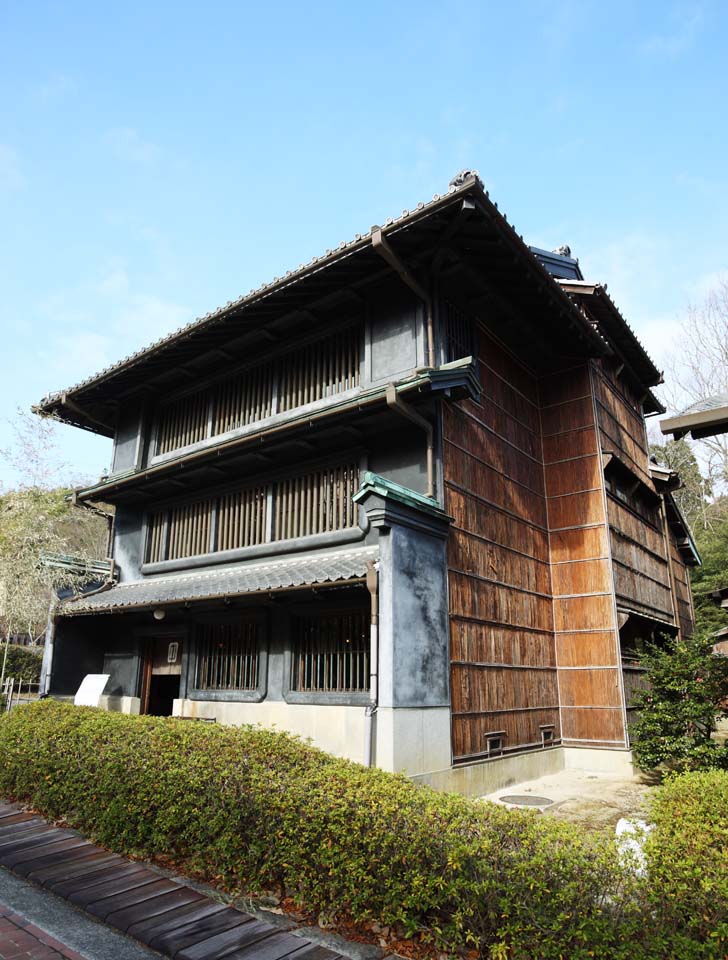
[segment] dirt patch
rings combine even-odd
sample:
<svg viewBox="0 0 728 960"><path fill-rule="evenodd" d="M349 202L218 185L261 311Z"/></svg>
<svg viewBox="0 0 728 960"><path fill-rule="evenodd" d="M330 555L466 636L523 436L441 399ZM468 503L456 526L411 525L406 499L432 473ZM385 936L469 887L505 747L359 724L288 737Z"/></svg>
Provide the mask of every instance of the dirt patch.
<svg viewBox="0 0 728 960"><path fill-rule="evenodd" d="M644 777L628 778L566 770L561 772L516 785L488 795L484 799L502 803L502 797L515 794L532 795L550 799L553 803L540 809L540 815L561 819L580 824L588 830L613 833L618 820L623 817L631 819L645 817L648 798L654 787L654 780Z"/></svg>

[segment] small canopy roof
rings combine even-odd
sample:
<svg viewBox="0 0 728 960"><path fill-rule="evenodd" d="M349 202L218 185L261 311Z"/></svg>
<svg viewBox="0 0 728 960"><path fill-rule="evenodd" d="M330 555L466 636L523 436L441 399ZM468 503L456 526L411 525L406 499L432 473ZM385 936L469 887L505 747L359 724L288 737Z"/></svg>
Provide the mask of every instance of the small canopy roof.
<svg viewBox="0 0 728 960"><path fill-rule="evenodd" d="M676 417L668 418L660 422L660 428L663 434L672 435L676 441L689 434L694 439L698 439L728 433L728 393L722 393L708 397L693 404Z"/></svg>

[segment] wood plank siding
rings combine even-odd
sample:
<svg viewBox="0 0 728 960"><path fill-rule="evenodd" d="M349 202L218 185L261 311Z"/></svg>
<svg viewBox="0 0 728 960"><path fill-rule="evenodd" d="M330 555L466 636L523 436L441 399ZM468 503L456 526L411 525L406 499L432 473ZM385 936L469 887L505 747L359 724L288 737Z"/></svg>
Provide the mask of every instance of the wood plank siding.
<svg viewBox="0 0 728 960"><path fill-rule="evenodd" d="M605 455L613 456L629 473L622 470L622 475L629 479L607 484L608 514L616 600L620 609L634 612L670 624L675 624L671 579L660 498L648 471L649 461L647 437L641 410L640 399L624 380L615 376L613 366L604 363L594 366L595 397L601 446Z"/></svg>
<svg viewBox="0 0 728 960"><path fill-rule="evenodd" d="M689 576L676 539L664 518L663 500L651 477L641 399L609 361L579 362L539 378L480 328L478 347L481 400L444 403L442 424L445 509L454 518L448 549L453 757L459 761L541 746L545 729L566 745L613 747L627 746L625 697L644 682L641 669L621 650L619 628L631 616L647 618L636 623L675 624L675 610L682 631L693 630Z"/></svg>
<svg viewBox="0 0 728 960"><path fill-rule="evenodd" d="M538 385L536 378L480 329L478 348L479 373L483 391L479 401L443 404L443 462L445 510L454 518L448 547L451 647L452 735L454 759L463 760L542 745L543 737L560 737L559 708L554 644L546 502L542 453Z"/></svg>
<svg viewBox="0 0 728 960"><path fill-rule="evenodd" d="M599 416L590 367L584 363L559 371L541 380L542 423L552 568L555 638L561 708L562 740L566 745L623 746L625 741L622 682L607 521L602 460L597 425Z"/></svg>

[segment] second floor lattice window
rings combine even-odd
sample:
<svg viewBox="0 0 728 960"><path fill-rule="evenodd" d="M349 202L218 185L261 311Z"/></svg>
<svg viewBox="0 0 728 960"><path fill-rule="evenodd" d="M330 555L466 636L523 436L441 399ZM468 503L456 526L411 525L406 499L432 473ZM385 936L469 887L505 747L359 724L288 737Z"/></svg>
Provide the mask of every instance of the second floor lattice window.
<svg viewBox="0 0 728 960"><path fill-rule="evenodd" d="M275 522L273 534L275 541L322 533L355 526L357 522L357 509L352 499L359 487L359 471L356 463L329 467L301 476L278 481L275 488Z"/></svg>
<svg viewBox="0 0 728 960"><path fill-rule="evenodd" d="M283 413L312 402L327 398L359 385L362 328L358 324L344 329L322 340L312 342L282 356L235 374L210 387L187 394L163 405L158 411L155 455L162 455L265 419L278 412Z"/></svg>
<svg viewBox="0 0 728 960"><path fill-rule="evenodd" d="M330 532L357 526L358 510L351 500L359 485L359 466L355 461L321 468L296 477L283 479L271 484L261 484L227 492L188 503L173 506L151 513L147 522L146 563L153 563L257 546L266 543Z"/></svg>

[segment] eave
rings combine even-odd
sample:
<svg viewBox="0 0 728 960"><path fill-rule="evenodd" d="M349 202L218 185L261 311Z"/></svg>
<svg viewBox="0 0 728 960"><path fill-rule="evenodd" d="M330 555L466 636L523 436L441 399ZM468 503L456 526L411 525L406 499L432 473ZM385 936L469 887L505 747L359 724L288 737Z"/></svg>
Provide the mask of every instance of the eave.
<svg viewBox="0 0 728 960"><path fill-rule="evenodd" d="M672 435L674 440L678 440L689 434L694 439L698 439L728 433L728 406L724 406L669 418L659 422L661 432L666 435Z"/></svg>
<svg viewBox="0 0 728 960"><path fill-rule="evenodd" d="M215 355L237 338L242 352L284 318L301 315L314 304L329 302L340 294L356 296L358 286L391 271L374 249L371 231L354 239L205 316L67 390L47 396L34 408L36 412L111 437L115 431L116 405L133 394L162 394L174 387L174 377L204 379ZM539 315L543 336L567 339L580 355L602 356L610 349L577 307L562 290L491 201L478 179L472 176L433 200L386 222L380 229L411 271L427 270L443 244L458 240L460 253L469 252L482 270L490 270L524 317Z"/></svg>
<svg viewBox="0 0 728 960"><path fill-rule="evenodd" d="M558 285L592 316L600 331L632 374L637 383L646 388L657 386L663 382L663 377L608 293L604 285L584 281L557 279ZM657 405L657 409L646 409L646 412L665 412L652 393L646 390L650 408Z"/></svg>

